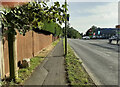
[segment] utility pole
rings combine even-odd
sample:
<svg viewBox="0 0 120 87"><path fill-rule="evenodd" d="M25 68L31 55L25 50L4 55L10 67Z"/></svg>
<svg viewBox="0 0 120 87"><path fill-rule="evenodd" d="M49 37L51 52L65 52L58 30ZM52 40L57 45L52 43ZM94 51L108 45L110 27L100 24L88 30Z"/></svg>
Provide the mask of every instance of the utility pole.
<svg viewBox="0 0 120 87"><path fill-rule="evenodd" d="M65 10L65 57L67 54L67 0L65 0L65 7L66 5Z"/></svg>

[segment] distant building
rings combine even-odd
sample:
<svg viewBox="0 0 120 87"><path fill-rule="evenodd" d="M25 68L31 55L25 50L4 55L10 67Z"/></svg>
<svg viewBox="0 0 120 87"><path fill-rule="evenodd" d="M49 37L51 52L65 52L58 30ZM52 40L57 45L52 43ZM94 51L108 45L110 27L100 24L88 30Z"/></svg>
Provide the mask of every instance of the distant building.
<svg viewBox="0 0 120 87"><path fill-rule="evenodd" d="M106 38L107 39L111 37L112 36L116 35L118 30L118 28L97 28L95 32L95 36L98 38Z"/></svg>
<svg viewBox="0 0 120 87"><path fill-rule="evenodd" d="M96 38L107 39L111 37L112 36L116 35L116 36L120 35L120 25L116 25L116 27L114 28L98 28L94 29L94 30L90 28L86 33L86 36L90 36L90 38Z"/></svg>

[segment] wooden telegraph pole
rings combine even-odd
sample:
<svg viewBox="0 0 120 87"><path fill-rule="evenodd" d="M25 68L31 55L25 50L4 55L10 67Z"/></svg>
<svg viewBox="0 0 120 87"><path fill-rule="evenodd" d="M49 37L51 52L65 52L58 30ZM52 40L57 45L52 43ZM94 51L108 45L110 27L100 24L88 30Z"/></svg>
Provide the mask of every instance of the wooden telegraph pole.
<svg viewBox="0 0 120 87"><path fill-rule="evenodd" d="M65 57L67 54L67 0L65 0L65 7L66 5L65 10Z"/></svg>

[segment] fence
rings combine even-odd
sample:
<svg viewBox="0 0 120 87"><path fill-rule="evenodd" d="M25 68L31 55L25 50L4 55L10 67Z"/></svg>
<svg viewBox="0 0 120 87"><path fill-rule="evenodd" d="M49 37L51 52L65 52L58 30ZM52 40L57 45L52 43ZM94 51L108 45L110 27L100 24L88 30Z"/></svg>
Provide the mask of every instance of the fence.
<svg viewBox="0 0 120 87"><path fill-rule="evenodd" d="M16 37L17 39L17 58L18 62L22 61L22 59L26 58L30 58L37 55L40 51L41 50L49 45L54 41L59 38L57 37L55 37L51 34L46 34L48 35L41 33L37 33L32 31L28 31L30 32L27 32L25 36L19 34L18 33ZM3 46L4 54L4 63L5 71L5 75L9 76L9 59L8 44L7 36L8 35L4 36Z"/></svg>

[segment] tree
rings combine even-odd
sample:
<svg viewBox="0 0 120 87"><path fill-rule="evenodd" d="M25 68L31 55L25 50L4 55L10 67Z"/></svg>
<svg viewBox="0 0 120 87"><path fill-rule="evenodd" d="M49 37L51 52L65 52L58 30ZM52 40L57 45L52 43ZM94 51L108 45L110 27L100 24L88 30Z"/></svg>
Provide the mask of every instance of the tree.
<svg viewBox="0 0 120 87"><path fill-rule="evenodd" d="M95 32L97 28L97 27L93 25L90 29L87 30L86 35L87 36L93 37L91 36L93 36L93 32L94 34Z"/></svg>
<svg viewBox="0 0 120 87"><path fill-rule="evenodd" d="M67 30L67 37L70 38L81 38L82 37L80 33L75 29L72 27L68 27Z"/></svg>
<svg viewBox="0 0 120 87"><path fill-rule="evenodd" d="M91 28L92 32L95 32L97 28L97 27L93 25Z"/></svg>
<svg viewBox="0 0 120 87"><path fill-rule="evenodd" d="M46 3L42 2L38 4L35 2L32 3L30 3L14 8L5 10L4 13L2 17L3 17L3 22L6 27L8 27L7 33L8 32L10 32L11 30L11 29L15 31L11 33L16 33L15 29L17 29L19 33L25 35L26 32L33 29L42 29L42 28L44 25L45 18L48 23L55 22L57 22L57 20L60 25L65 21L64 14L65 13L64 9L64 5L63 4L61 8L59 2L55 2L53 6L49 7L48 7Z"/></svg>
<svg viewBox="0 0 120 87"><path fill-rule="evenodd" d="M10 78L14 80L15 80L16 76L15 71L16 66L14 65L16 65L14 61L17 59L16 57L15 40L16 30L21 34L25 35L26 32L30 30L38 30L36 29L42 30L42 29L45 24L45 19L47 22L48 23L58 23L60 26L64 21L65 23L65 10L63 10L67 7L63 4L64 5L60 6L59 2L54 2L54 5L50 7L44 2L40 2L38 3L34 2L30 2L30 3L20 6L13 8L6 9L4 12L6 14L2 14L2 20L5 27L7 27L7 30L3 30L5 31L3 32L8 34L8 38L9 54L9 58L10 74ZM52 31L51 29L50 31Z"/></svg>

